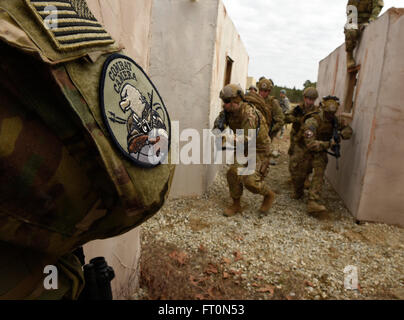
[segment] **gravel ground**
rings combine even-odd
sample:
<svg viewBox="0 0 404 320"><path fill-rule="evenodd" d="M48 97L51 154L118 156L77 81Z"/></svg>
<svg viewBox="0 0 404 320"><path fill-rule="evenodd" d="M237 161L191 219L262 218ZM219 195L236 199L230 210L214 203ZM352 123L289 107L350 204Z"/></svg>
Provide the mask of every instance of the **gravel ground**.
<svg viewBox="0 0 404 320"><path fill-rule="evenodd" d="M289 180L287 148L289 140L286 136L274 145L281 153L276 166L272 166L266 180L277 196L269 215L261 216L258 212L262 199L246 190L242 198L243 213L230 218L223 216L223 210L230 202L224 166L207 193L200 197L169 199L160 212L142 225L142 275L141 288L133 299L144 299L166 298L175 299L350 299L404 299L404 230L398 227L372 223L357 224L328 182L327 181L322 195L329 212L321 219L312 217L306 214L307 193L304 200L291 200L292 190ZM169 281L168 273L159 281L166 281L161 287L179 286L182 293L211 277L215 281L221 281L216 291L201 290L199 294L179 295L175 292L161 296L152 295L151 278L153 265L157 265L159 258L166 267L172 260L178 263L172 265L186 275L181 278L191 282ZM344 269L350 265L357 267L359 284L358 290L345 290L344 285ZM184 269L187 262L189 267Z"/></svg>

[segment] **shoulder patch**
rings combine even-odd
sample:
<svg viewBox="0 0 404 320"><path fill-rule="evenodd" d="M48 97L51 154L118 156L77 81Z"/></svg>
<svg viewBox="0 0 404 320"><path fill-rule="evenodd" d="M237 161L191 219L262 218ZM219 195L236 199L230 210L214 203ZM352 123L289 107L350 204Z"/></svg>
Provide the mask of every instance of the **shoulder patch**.
<svg viewBox="0 0 404 320"><path fill-rule="evenodd" d="M314 132L312 130L309 129L305 130L304 135L304 136L309 139L313 137L314 136Z"/></svg>
<svg viewBox="0 0 404 320"><path fill-rule="evenodd" d="M41 25L45 30L58 50L69 50L104 45L108 45L114 43L114 41L104 28L96 19L89 9L85 0L64 0L54 1L32 0L25 0L29 8L34 14Z"/></svg>
<svg viewBox="0 0 404 320"><path fill-rule="evenodd" d="M164 162L168 154L171 140L171 125L168 113L163 101L156 88L140 66L129 57L119 54L112 54L105 63L100 82L100 105L104 117L104 121L115 144L125 157L137 165L150 168Z"/></svg>

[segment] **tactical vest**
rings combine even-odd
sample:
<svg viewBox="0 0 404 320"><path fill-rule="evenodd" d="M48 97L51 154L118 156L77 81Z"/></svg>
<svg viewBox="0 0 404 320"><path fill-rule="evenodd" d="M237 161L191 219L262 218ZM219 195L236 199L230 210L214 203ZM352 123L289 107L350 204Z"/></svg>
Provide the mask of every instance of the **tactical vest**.
<svg viewBox="0 0 404 320"><path fill-rule="evenodd" d="M44 27L43 2L31 0L0 0L0 217L0 241L54 255L60 256L91 240L108 238L122 234L134 228L155 214L162 206L169 193L175 166L163 164L151 167L139 167L118 146L107 122L110 118L126 138L127 132L125 120L101 108L101 82L114 78L116 85L105 91L106 98L115 93L124 80L137 76L128 71L131 67L121 59L109 73L104 67L119 53L124 54L113 40L86 8L84 0L60 1L60 5L78 15L80 19L64 19L60 26L61 30ZM146 94L144 98L157 110L157 91L151 97ZM93 26L86 31L95 34L82 36L87 25ZM73 35L69 28L79 31ZM82 21L80 25L71 26L78 21Z"/></svg>
<svg viewBox="0 0 404 320"><path fill-rule="evenodd" d="M300 121L296 122L293 122L290 137L291 135L291 141L292 143L297 142L299 141L301 137L300 133L303 122L304 124L304 119L305 115L303 114L299 115L298 116L296 112L297 108L301 108L300 109L303 113L303 108L299 105L298 105L292 111L295 117L300 117ZM314 108L318 108L316 105Z"/></svg>
<svg viewBox="0 0 404 320"><path fill-rule="evenodd" d="M332 139L333 131L333 127L332 120L326 120L323 112L320 112L313 115L313 116L316 120L319 126L318 125L317 132L317 140L325 141L329 141Z"/></svg>
<svg viewBox="0 0 404 320"><path fill-rule="evenodd" d="M261 112L256 108L254 104L244 102L240 105L242 109L250 107L252 108L257 117L256 140L256 149L257 153L262 153L269 154L269 145L270 143L268 133L269 129L265 119ZM242 116L235 118L230 116L228 123L229 127L235 132L239 129L243 129L241 124L246 120ZM249 150L245 149L245 150L246 153ZM241 109L240 112L244 112Z"/></svg>
<svg viewBox="0 0 404 320"><path fill-rule="evenodd" d="M325 119L324 117L324 113L321 111L315 111L307 114L303 117L302 121L302 125L297 138L300 144L304 145L304 132L303 125L306 120L312 117L316 120L318 125L316 129L316 140L323 141L330 141L332 138L333 133L333 129L332 120L330 121Z"/></svg>

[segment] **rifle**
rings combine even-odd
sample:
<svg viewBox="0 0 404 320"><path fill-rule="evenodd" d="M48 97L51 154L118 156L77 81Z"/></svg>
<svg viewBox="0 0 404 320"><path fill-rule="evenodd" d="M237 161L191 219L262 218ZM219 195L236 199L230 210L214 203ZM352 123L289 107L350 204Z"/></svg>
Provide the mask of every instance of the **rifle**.
<svg viewBox="0 0 404 320"><path fill-rule="evenodd" d="M213 129L218 129L222 132L224 131L226 126L228 123L228 112L224 110L223 111L223 112L219 114L220 115L216 118Z"/></svg>
<svg viewBox="0 0 404 320"><path fill-rule="evenodd" d="M327 153L336 158L336 169L339 170L338 160L341 156L340 150L341 146L340 147L341 139L338 129L338 123L336 118L334 117L332 122L333 128L333 133L332 140L334 140L335 144L331 148L332 153L327 151Z"/></svg>
<svg viewBox="0 0 404 320"><path fill-rule="evenodd" d="M296 117L301 116L305 115L304 114L304 111L303 110L300 106L296 106L293 110L292 115Z"/></svg>
<svg viewBox="0 0 404 320"><path fill-rule="evenodd" d="M79 300L112 300L113 296L112 297L111 281L114 279L115 275L113 268L108 265L104 257L99 257L91 259L89 264L85 264L85 258L82 246L81 248L76 249L74 253L79 259L83 267L85 282L85 287L80 295Z"/></svg>

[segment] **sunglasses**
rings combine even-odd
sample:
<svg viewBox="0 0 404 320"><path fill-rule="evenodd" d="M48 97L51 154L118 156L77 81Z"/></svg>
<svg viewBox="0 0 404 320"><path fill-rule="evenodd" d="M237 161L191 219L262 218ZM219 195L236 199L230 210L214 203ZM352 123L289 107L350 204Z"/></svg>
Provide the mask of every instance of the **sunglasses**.
<svg viewBox="0 0 404 320"><path fill-rule="evenodd" d="M232 100L231 98L226 98L222 100L224 101L223 102L226 104L230 103Z"/></svg>

